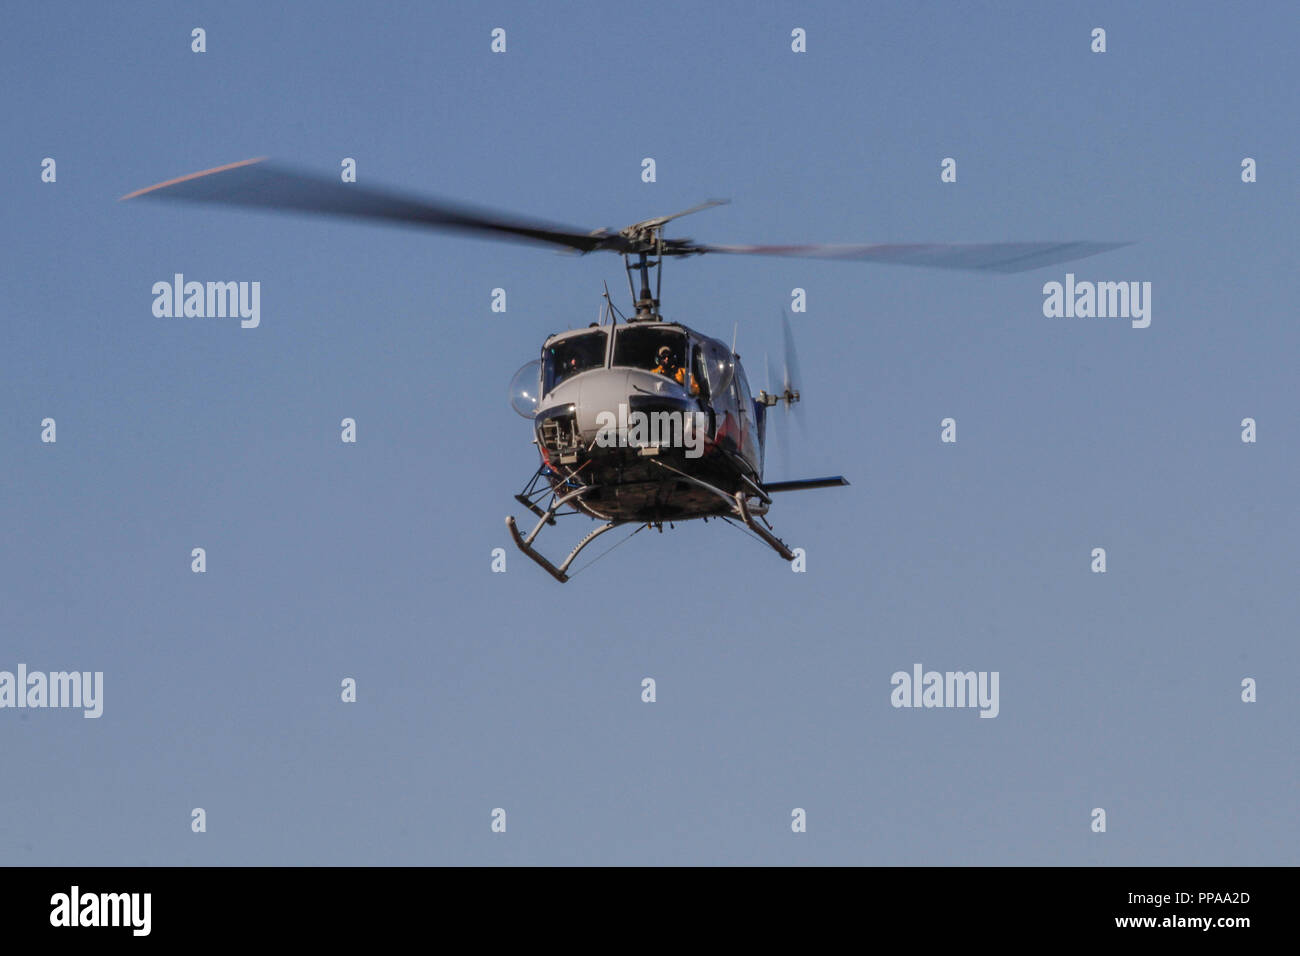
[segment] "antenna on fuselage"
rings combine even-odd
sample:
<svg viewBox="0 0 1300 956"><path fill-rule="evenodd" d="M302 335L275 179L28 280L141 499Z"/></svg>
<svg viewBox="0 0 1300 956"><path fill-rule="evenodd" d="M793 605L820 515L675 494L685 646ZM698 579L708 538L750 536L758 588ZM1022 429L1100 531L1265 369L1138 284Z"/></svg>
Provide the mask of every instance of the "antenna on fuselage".
<svg viewBox="0 0 1300 956"><path fill-rule="evenodd" d="M626 320L613 302L609 291L607 282L603 281L603 285L604 289L602 297L604 301L602 308L602 316L607 315L611 325L616 325L619 318Z"/></svg>

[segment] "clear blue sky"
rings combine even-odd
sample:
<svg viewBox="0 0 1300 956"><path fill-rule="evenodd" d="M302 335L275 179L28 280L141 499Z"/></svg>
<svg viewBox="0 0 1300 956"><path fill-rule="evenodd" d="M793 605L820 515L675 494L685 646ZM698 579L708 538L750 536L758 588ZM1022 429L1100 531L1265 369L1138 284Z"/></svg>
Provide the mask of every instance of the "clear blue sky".
<svg viewBox="0 0 1300 956"><path fill-rule="evenodd" d="M1297 23L1294 4L483 4L231 4L16 5L0 37L3 307L0 335L0 668L104 670L104 715L1 710L0 862L23 864L617 863L1297 864L1297 376ZM710 242L1133 239L1139 244L1074 264L1009 277L801 260L696 259L668 265L664 314L725 338L734 326L755 389L793 287L806 288L809 312L796 316L806 428L789 436L792 478L842 472L853 486L779 499L776 531L808 553L805 575L733 529L698 523L642 535L561 587L510 547L503 519L535 465L528 426L507 407L506 384L548 333L594 320L602 281L625 297L620 260L330 221L115 200L148 183L259 154L329 173L354 156L361 179L592 227L619 226L721 195L734 203L675 224L675 233ZM1000 715L890 707L890 675L918 662L932 669L1000 671ZM191 279L261 281L261 328L243 331L235 320L154 318L150 286L179 272ZM1152 282L1152 322L1043 318L1041 287L1070 271L1081 279ZM542 544L559 555L590 526L572 519ZM958 183L939 183L940 159L958 159ZM958 420L957 445L939 443L940 419ZM338 441L343 417L358 421L357 445ZM1259 702L1239 701L1242 678L1259 680ZM191 548L207 548L208 572L190 573ZM790 833L791 808L807 809L808 833ZM508 573L489 572L494 547L508 548ZM1089 572L1092 548L1107 548L1107 574ZM508 289L508 313L489 311L492 288ZM507 834L489 832L492 808L508 810ZM57 445L40 443L42 418L57 419ZM1107 809L1108 833L1090 832L1091 808ZM339 701L342 678L358 680L358 703ZM1089 52L1094 26L1107 29L1108 53ZM207 810L208 833L190 832L191 808ZM807 29L808 53L790 52L792 28ZM1239 441L1245 416L1258 420L1258 443ZM189 51L193 27L207 29L207 53ZM488 51L496 26L507 29L507 54ZM1245 156L1258 160L1258 183L1239 180ZM39 181L45 156L57 159L57 183ZM657 159L657 183L640 182L645 156ZM657 680L658 702L640 702L645 676Z"/></svg>

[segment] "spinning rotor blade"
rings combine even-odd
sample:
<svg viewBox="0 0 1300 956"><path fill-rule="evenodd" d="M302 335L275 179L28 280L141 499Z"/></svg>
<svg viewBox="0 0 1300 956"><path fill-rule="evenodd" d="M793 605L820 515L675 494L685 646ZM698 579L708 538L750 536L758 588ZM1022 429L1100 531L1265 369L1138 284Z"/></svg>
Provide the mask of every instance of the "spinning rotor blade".
<svg viewBox="0 0 1300 956"><path fill-rule="evenodd" d="M797 352L788 313L783 308L782 312L783 342L785 357L785 375L784 390L787 395L800 391L803 385L803 380L799 366ZM798 401L789 400L786 402L787 418L792 415L802 438L805 428L802 395Z"/></svg>
<svg viewBox="0 0 1300 956"><path fill-rule="evenodd" d="M641 222L630 228L634 229L646 227L658 227L676 219L701 211L721 205L729 204L730 200L724 199L709 199L702 203L674 214L655 218Z"/></svg>
<svg viewBox="0 0 1300 956"><path fill-rule="evenodd" d="M1015 273L1090 256L1132 244L1128 242L1069 241L1065 242L1011 242L962 244L954 243L843 245L825 244L797 245L695 245L694 252L855 260L950 269Z"/></svg>
<svg viewBox="0 0 1300 956"><path fill-rule="evenodd" d="M804 423L801 400L795 398L802 384L802 380L790 321L786 311L782 309L783 360L781 390L777 398L777 403L783 406L781 435L773 443L779 447L782 473L786 475L791 474L790 463L792 440L790 424L792 418L796 429L802 436ZM771 366L765 353L764 362L768 385L768 394L771 394ZM773 441L775 431L769 427L774 423L769 415L768 441Z"/></svg>
<svg viewBox="0 0 1300 956"><path fill-rule="evenodd" d="M241 207L321 214L478 235L483 237L550 244L584 253L601 250L630 255L686 256L713 253L843 259L930 267L1015 273L1093 255L1131 244L1123 242L1018 242L969 244L777 245L706 245L687 238L663 239L661 230L670 221L727 202L714 199L671 215L649 219L616 232L605 229L591 231L467 205L342 182L339 178L295 170L256 158L233 163L167 181L131 193L121 198L164 198Z"/></svg>
<svg viewBox="0 0 1300 956"><path fill-rule="evenodd" d="M788 317L783 309L782 314L782 323L784 354L784 373L783 390L788 392L797 387L803 382L799 371L796 351L792 331Z"/></svg>
<svg viewBox="0 0 1300 956"><path fill-rule="evenodd" d="M789 433L783 433L778 437L773 414L770 405L766 415L765 439L765 459L770 460L766 454L766 449L778 451L779 455L782 475L787 477L790 473ZM772 383L772 369L768 353L764 352L765 385L764 391L770 396L774 395ZM789 404L783 401L777 403L785 405L786 410L783 417L788 420ZM781 393L788 385L788 380Z"/></svg>
<svg viewBox="0 0 1300 956"><path fill-rule="evenodd" d="M603 248L621 252L627 243L624 237L599 231L592 233L570 227L428 198L418 198L278 166L259 158L225 165L168 181L125 195L121 199L162 198L253 208L315 213L482 235L486 237L553 244L585 252Z"/></svg>

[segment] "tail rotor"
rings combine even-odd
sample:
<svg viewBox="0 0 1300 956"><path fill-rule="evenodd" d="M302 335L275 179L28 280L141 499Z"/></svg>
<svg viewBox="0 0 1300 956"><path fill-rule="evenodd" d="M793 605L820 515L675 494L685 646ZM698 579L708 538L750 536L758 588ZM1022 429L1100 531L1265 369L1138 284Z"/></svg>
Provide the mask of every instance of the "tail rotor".
<svg viewBox="0 0 1300 956"><path fill-rule="evenodd" d="M803 416L801 410L795 407L801 400L799 385L802 380L793 335L788 317L783 309L782 313L783 359L781 388L779 392L772 392L772 372L769 358L765 353L764 360L767 387L759 393L758 401L769 408L778 404L784 405L784 432L778 443L781 449L782 469L784 474L790 474L790 429L789 424L792 416L798 431L803 431Z"/></svg>

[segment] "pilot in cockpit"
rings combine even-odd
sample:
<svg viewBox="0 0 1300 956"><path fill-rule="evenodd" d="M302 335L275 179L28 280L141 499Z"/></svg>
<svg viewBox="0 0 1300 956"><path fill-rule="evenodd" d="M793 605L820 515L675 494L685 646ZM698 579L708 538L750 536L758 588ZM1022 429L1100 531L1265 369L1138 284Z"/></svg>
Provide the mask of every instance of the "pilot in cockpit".
<svg viewBox="0 0 1300 956"><path fill-rule="evenodd" d="M657 374L661 374L670 377L680 384L685 384L685 368L677 362L670 346L664 345L659 348L657 355L658 364L652 371ZM700 390L698 382L691 380L691 396L699 396Z"/></svg>

